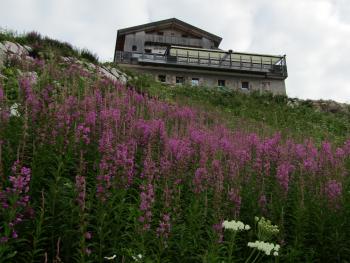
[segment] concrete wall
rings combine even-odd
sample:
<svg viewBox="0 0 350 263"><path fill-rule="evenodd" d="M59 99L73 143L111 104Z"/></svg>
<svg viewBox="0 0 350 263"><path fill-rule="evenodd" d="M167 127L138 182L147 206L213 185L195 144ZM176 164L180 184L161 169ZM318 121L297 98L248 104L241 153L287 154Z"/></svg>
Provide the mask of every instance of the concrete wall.
<svg viewBox="0 0 350 263"><path fill-rule="evenodd" d="M263 92L265 91L273 93L275 95L286 95L286 91L285 82L283 79L268 79L263 76L251 75L247 75L231 73L223 73L211 71L206 72L202 70L190 70L168 69L160 68L142 67L135 65L128 65L133 69L141 73L151 74L157 81L159 75L166 75L166 82L169 84L176 84L176 77L184 77L185 81L185 84L191 84L192 78L199 78L199 86L218 87L218 80L225 80L225 88L227 89L236 90L248 93L252 91L256 91ZM249 90L242 89L242 82L249 82Z"/></svg>

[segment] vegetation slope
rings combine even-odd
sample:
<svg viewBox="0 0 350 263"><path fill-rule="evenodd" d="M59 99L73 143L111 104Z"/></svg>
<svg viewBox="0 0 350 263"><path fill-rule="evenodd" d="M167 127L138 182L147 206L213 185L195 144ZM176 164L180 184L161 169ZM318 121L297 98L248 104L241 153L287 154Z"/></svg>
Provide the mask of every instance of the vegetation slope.
<svg viewBox="0 0 350 263"><path fill-rule="evenodd" d="M32 33L22 36L1 33L0 40L15 41L35 47L30 60L15 57L9 58L1 72L5 77L0 84L0 262L7 262L291 262L345 262L349 258L350 212L349 166L350 162L349 117L347 113L331 113L317 112L306 102L293 108L288 106L288 98L254 94L250 96L203 87L165 86L155 82L146 76L134 76L127 86L111 81L81 64L62 60L62 56L74 56L96 62L93 55L85 57L68 45Z"/></svg>

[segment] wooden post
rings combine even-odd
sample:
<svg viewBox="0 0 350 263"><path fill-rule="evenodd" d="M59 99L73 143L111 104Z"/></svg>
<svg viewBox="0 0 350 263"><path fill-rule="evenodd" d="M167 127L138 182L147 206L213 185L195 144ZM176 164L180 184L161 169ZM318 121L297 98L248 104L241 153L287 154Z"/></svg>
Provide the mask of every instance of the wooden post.
<svg viewBox="0 0 350 263"><path fill-rule="evenodd" d="M263 68L263 61L261 56L261 71Z"/></svg>
<svg viewBox="0 0 350 263"><path fill-rule="evenodd" d="M230 67L232 67L232 53L230 51Z"/></svg>
<svg viewBox="0 0 350 263"><path fill-rule="evenodd" d="M189 52L187 50L187 63L189 63Z"/></svg>
<svg viewBox="0 0 350 263"><path fill-rule="evenodd" d="M282 68L283 76L287 76L287 72L286 59L286 55L284 55L283 58L282 62L281 65L282 63Z"/></svg>
<svg viewBox="0 0 350 263"><path fill-rule="evenodd" d="M240 68L242 68L242 56L240 54Z"/></svg>
<svg viewBox="0 0 350 263"><path fill-rule="evenodd" d="M271 60L271 71L273 68L272 57Z"/></svg>

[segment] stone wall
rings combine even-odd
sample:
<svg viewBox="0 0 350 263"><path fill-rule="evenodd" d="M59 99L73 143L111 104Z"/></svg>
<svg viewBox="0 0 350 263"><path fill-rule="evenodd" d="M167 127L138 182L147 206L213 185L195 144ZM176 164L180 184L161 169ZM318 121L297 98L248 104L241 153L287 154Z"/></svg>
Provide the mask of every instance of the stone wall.
<svg viewBox="0 0 350 263"><path fill-rule="evenodd" d="M244 75L233 74L223 73L212 71L180 69L174 69L154 68L143 66L142 67L135 65L123 65L133 69L141 73L151 74L157 81L160 75L166 75L166 84L176 84L176 77L183 77L185 81L185 84L191 84L192 78L199 78L199 85L203 86L214 87L218 87L218 80L225 80L225 88L229 90L238 90L243 92L247 92L256 91L263 92L265 91L273 93L275 95L286 95L286 89L284 80L274 79L267 79L262 76ZM249 89L242 89L242 82L249 82Z"/></svg>

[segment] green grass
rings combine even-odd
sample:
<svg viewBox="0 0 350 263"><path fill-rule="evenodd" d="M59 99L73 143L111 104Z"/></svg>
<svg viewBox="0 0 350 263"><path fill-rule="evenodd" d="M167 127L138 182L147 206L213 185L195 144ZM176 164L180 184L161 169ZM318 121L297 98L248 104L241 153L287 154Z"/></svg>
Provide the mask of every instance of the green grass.
<svg viewBox="0 0 350 263"><path fill-rule="evenodd" d="M301 101L299 106L292 107L287 105L289 100L287 96L274 96L270 93L260 94L257 91L247 95L236 91L226 91L219 88L207 87L175 86L165 85L156 81L150 75L141 75L126 71L130 74L136 76L129 84L136 87L138 91L147 93L151 96L156 97L171 102L176 102L181 104L197 106L204 110L218 112L232 127L243 126L248 129L258 128L257 132L271 134L277 131L281 131L284 136L290 136L299 141L303 141L306 138L311 137L317 142L328 140L341 144L345 140L350 137L350 105L347 113L342 113L320 112L315 110L312 105L311 101Z"/></svg>

